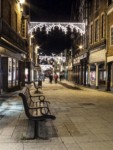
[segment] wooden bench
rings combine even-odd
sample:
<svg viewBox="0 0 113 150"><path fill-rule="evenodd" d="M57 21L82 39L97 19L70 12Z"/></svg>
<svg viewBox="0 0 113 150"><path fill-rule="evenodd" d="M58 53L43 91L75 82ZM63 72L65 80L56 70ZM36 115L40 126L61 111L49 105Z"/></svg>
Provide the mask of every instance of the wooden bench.
<svg viewBox="0 0 113 150"><path fill-rule="evenodd" d="M34 95L33 98L30 94L29 88L28 87L24 87L24 90L23 88L22 92L19 93L19 96L22 98L25 112L26 115L29 119L30 120L34 121L34 137L31 139L35 139L39 137L38 130L38 122L41 121L51 120L55 120L56 118L55 116L51 114L50 107L49 109L50 102L43 100L40 99L40 96L38 96L38 100L34 99L36 100L33 100ZM35 98L37 97L36 95Z"/></svg>
<svg viewBox="0 0 113 150"><path fill-rule="evenodd" d="M42 90L42 81L34 81L33 83L35 88L37 91L38 93L38 89L41 88Z"/></svg>

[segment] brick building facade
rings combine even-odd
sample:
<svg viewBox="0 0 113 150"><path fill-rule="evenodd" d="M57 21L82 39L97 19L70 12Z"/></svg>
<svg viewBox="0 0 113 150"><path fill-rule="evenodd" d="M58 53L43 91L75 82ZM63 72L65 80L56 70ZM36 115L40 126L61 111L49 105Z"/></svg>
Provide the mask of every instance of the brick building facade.
<svg viewBox="0 0 113 150"><path fill-rule="evenodd" d="M0 0L0 92L5 91L3 92L15 90L20 88L20 84L24 86L25 82L25 60L27 52L27 33L26 31L26 36L24 33L26 29L24 30L22 30L22 23L25 18L24 16L26 15L24 9L24 4L21 4L20 1L14 0Z"/></svg>
<svg viewBox="0 0 113 150"><path fill-rule="evenodd" d="M83 49L79 49L75 48L74 50L74 54L73 59L75 63L73 66L75 68L74 73L74 82L85 85L94 86L97 88L104 85L106 90L110 90L110 86L112 86L113 84L113 0L84 0L77 1L79 0L77 0L73 7L71 19L73 21L84 22L86 25L86 31L85 35L82 35L82 41L79 34L75 40L75 45L81 45L81 40L82 42Z"/></svg>

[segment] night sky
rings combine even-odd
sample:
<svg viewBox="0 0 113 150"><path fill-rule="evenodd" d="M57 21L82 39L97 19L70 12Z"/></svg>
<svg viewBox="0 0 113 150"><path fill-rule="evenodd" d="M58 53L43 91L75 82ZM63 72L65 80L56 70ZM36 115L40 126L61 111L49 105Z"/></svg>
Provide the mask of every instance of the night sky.
<svg viewBox="0 0 113 150"><path fill-rule="evenodd" d="M31 2L31 9L30 13L31 17L31 21L44 22L66 22L70 21L71 13L72 2L73 0L30 0ZM51 55L51 53L55 53L57 54L64 50L64 49L68 48L69 49L71 47L70 42L70 33L67 35L66 35L61 31L60 31L57 29L56 29L48 34L47 36L44 30L40 32L40 31L35 32L35 37L37 40L37 44L42 46L40 46L40 47L43 52L48 55ZM77 0L74 0L75 1Z"/></svg>
<svg viewBox="0 0 113 150"><path fill-rule="evenodd" d="M31 4L31 20L34 21L70 21L71 11L72 1L74 0L30 0Z"/></svg>

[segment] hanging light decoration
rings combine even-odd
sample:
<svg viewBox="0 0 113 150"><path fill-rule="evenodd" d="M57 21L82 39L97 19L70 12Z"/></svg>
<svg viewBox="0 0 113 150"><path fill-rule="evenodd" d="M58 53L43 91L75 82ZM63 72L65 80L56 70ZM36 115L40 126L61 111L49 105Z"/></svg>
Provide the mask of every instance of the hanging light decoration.
<svg viewBox="0 0 113 150"><path fill-rule="evenodd" d="M59 31L60 29L66 34L68 30L69 27L73 33L74 29L78 32L82 33L80 34L85 34L85 23L72 23L68 22L70 23L62 22L57 23L59 22L50 22L52 23L46 22L30 22L29 31L29 33L31 33L35 30L36 31L38 27L40 30L41 32L41 30L44 26L47 34L53 29L53 31L55 27L58 27Z"/></svg>

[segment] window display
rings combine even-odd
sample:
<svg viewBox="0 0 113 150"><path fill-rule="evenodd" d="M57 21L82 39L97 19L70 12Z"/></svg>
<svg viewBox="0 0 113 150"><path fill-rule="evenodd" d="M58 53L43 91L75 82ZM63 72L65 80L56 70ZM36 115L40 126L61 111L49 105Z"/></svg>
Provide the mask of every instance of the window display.
<svg viewBox="0 0 113 150"><path fill-rule="evenodd" d="M16 59L8 58L8 88L13 87L16 85L18 85L18 63Z"/></svg>

